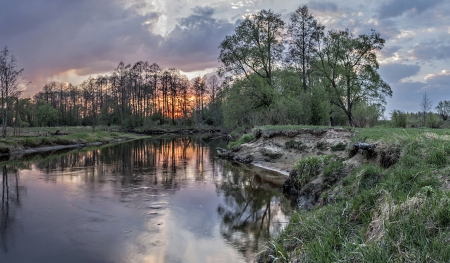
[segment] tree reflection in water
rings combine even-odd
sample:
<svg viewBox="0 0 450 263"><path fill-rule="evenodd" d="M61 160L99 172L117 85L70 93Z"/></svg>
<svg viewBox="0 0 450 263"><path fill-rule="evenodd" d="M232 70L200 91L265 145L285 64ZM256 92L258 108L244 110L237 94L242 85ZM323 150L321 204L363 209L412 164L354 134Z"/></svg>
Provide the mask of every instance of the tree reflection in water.
<svg viewBox="0 0 450 263"><path fill-rule="evenodd" d="M262 182L259 176L250 171L241 169L229 163L225 163L223 170L223 180L216 186L224 194L225 200L225 205L218 208L218 212L222 219L220 230L223 237L247 257L247 256L258 252L269 238L275 234L279 233L287 221L286 217L291 209L289 201L284 198L281 192L266 185Z"/></svg>
<svg viewBox="0 0 450 263"><path fill-rule="evenodd" d="M25 191L24 187L19 186L19 172L18 168L14 165L3 165L2 170L2 188L1 207L0 230L0 242L1 248L5 253L8 252L8 241L12 236L12 226L15 222L15 212L21 205L21 201L20 197L21 193Z"/></svg>
<svg viewBox="0 0 450 263"><path fill-rule="evenodd" d="M75 206L65 206L78 217L101 219L108 223L109 216L101 217L114 212L107 209L120 205L117 211L127 211L131 208L131 213L137 213L134 232L143 231L129 244L135 244L138 249L145 245L154 249L152 237L157 237L166 242L167 247L162 245L158 253L169 253L173 250L173 256L177 256L190 243L190 236L194 237L196 243L206 239L212 244L222 245L224 240L230 244L229 248L249 259L262 248L264 241L280 231L290 210L290 202L286 200L279 189L268 186L254 172L243 169L223 160L213 158L214 143L208 145L193 138L184 138L139 140L110 146L89 148L50 155L44 154L29 156L22 162L3 167L2 186L2 204L0 238L3 251L12 250L14 239L20 240L17 230L22 228L14 219L27 208L27 199L22 196L24 189L20 188L19 169L39 170L39 177L34 181L23 180L29 187L30 196L34 188L33 183L42 182L46 185L62 187L67 198L61 202L77 202ZM184 233L182 237L187 241L179 246L170 247L169 237L164 236L164 226L173 226L167 233ZM81 232L72 233L71 237L82 243L90 243L89 233ZM109 226L95 225L97 221L88 220L77 226L82 230L86 227L108 229ZM60 229L54 229L56 238L63 230L62 241L66 238L65 226L60 224ZM97 208L98 201L107 202L105 207L98 207L99 213L89 214ZM72 222L70 213L67 217L57 218L55 222L60 219ZM110 229L103 234L114 233L115 229ZM194 252L208 254L199 248ZM85 195L91 202L83 203ZM17 210L21 205L21 197L24 204L21 210ZM174 220L169 215L178 215ZM158 221L168 220L163 225ZM212 200L204 200L206 195ZM30 175L23 173L24 178ZM60 193L56 190L55 197ZM26 235L22 240L28 240Z"/></svg>

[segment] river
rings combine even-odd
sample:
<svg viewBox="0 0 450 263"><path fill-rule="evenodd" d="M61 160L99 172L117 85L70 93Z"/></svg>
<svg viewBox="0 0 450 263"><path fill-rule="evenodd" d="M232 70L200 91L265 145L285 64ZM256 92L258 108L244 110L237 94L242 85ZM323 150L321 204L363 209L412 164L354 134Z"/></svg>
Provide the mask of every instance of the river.
<svg viewBox="0 0 450 263"><path fill-rule="evenodd" d="M280 188L265 182L262 174L213 157L216 143L187 138L145 139L108 146L89 148L74 151L35 155L12 161L4 162L0 165L2 186L0 232L0 263L44 262L128 262L164 263L187 262L251 262L256 254L265 246L267 239L279 233L289 219L292 204L283 195Z"/></svg>

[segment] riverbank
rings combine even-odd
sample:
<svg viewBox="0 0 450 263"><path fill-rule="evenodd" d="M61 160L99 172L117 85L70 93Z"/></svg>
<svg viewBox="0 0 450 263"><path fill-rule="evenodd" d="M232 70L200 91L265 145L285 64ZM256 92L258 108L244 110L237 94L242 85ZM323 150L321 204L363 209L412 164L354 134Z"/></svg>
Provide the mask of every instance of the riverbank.
<svg viewBox="0 0 450 263"><path fill-rule="evenodd" d="M18 156L32 153L54 151L65 149L77 148L89 146L96 146L129 140L144 138L144 136L136 134L119 132L110 132L106 131L96 132L87 132L84 131L80 132L76 132L69 134L57 135L47 132L41 136L24 136L8 137L0 139L0 156Z"/></svg>
<svg viewBox="0 0 450 263"><path fill-rule="evenodd" d="M288 155L295 151L301 158L290 168L287 192L296 195L299 211L292 215L290 222L280 236L270 241L258 257L257 262L450 262L450 249L447 245L450 239L450 130L404 129L352 129L353 136L336 137L335 144L329 141L327 135L337 132L330 128L286 129L266 128L262 127L253 131L254 138L251 142L231 148L229 158L250 163L261 162L275 169L283 169L283 158L291 159ZM363 141L374 146L374 150L354 149L354 143ZM301 136L309 136L310 140L302 141ZM251 149L251 145L259 147Z"/></svg>

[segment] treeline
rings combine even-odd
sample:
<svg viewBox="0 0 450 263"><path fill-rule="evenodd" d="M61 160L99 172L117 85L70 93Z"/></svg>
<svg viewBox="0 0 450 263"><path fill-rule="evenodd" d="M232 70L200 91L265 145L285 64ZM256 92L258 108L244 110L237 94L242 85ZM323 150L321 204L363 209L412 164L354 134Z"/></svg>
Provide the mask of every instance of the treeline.
<svg viewBox="0 0 450 263"><path fill-rule="evenodd" d="M356 36L348 30L333 30L325 31L325 27L311 15L307 6L300 6L291 16L288 22L283 21L280 14L265 10L246 18L241 24L237 26L233 35L227 36L220 46L219 62L223 63L218 73L225 78L223 108L224 121L227 126L247 126L271 124L346 125L364 127L374 125L384 110L385 98L393 95L390 86L382 80L378 72L377 54L384 46L385 40L374 30L368 35L363 34Z"/></svg>
<svg viewBox="0 0 450 263"><path fill-rule="evenodd" d="M4 131L6 126L24 126L91 125L94 129L98 125L119 125L124 128L149 127L166 124L175 125L212 125L232 128L243 126L287 124L373 126L384 112L385 98L393 95L390 86L383 81L378 73L377 53L384 47L385 40L376 32L356 36L348 30L333 30L325 31L325 27L310 14L307 6L300 6L291 16L288 22L283 21L280 14L265 10L247 17L236 27L233 35L225 37L220 46L218 76L200 77L190 80L174 68L164 69L155 64L140 61L133 65L121 63L110 75L89 78L79 85L50 82L31 99L19 99L20 92L18 80L13 86L2 80L2 115ZM14 58L10 53L4 52L1 58ZM20 76L23 70L17 70L14 65L15 72ZM10 86L8 93L3 93L6 86Z"/></svg>
<svg viewBox="0 0 450 263"><path fill-rule="evenodd" d="M197 77L192 80L181 74L179 70L172 68L164 69L155 64L140 61L132 65L121 62L111 75L99 76L94 78L90 77L79 85L74 85L65 83L51 82L45 85L42 90L34 95L33 99L19 99L13 96L9 98L9 105L12 110L8 119L10 126L83 126L92 126L94 130L97 125L119 125L126 129L144 126L150 128L156 125L170 124L183 125L205 124L214 125L222 118L209 109L216 101L217 94L220 90L220 82L218 76L205 77Z"/></svg>
<svg viewBox="0 0 450 263"><path fill-rule="evenodd" d="M432 107L432 102L425 92L420 103L420 111L416 112L406 112L398 110L391 111L391 119L390 126L395 127L407 128L408 127L414 128L418 127L439 128L450 128L450 101L446 100L439 102L435 108L436 113L431 111Z"/></svg>

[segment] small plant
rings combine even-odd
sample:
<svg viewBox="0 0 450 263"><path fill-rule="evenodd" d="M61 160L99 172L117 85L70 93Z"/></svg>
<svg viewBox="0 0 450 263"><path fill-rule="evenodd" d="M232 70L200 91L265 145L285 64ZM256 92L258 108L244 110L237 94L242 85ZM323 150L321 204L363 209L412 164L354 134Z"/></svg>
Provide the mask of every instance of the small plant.
<svg viewBox="0 0 450 263"><path fill-rule="evenodd" d="M343 165L342 161L334 161L324 167L323 171L323 175L326 179L326 180L331 182L329 183L332 183L338 180L344 173L344 163Z"/></svg>
<svg viewBox="0 0 450 263"><path fill-rule="evenodd" d="M242 144L247 143L253 140L254 140L254 138L253 134L244 134L237 140L233 142L228 143L227 147L230 149L234 147L238 146Z"/></svg>
<svg viewBox="0 0 450 263"><path fill-rule="evenodd" d="M304 150L306 147L306 145L305 145L301 142L293 140L291 140L286 142L285 143L285 148L287 149L291 149Z"/></svg>
<svg viewBox="0 0 450 263"><path fill-rule="evenodd" d="M428 155L426 159L426 162L429 164L434 165L437 167L442 167L446 165L447 163L447 157L445 151L440 149L433 149Z"/></svg>
<svg viewBox="0 0 450 263"><path fill-rule="evenodd" d="M327 146L328 148L328 143L325 141L319 141L318 143L317 141L316 147L317 149L322 150L326 150Z"/></svg>
<svg viewBox="0 0 450 263"><path fill-rule="evenodd" d="M346 149L347 145L345 143L341 142L340 142L336 144L331 146L330 149L331 147L331 151L344 151Z"/></svg>
<svg viewBox="0 0 450 263"><path fill-rule="evenodd" d="M372 166L368 166L364 171L362 174L360 181L360 189L363 190L370 189L374 187L380 183L382 176L382 175L381 171L379 167Z"/></svg>
<svg viewBox="0 0 450 263"><path fill-rule="evenodd" d="M267 247L270 252L271 250L271 254L270 257L273 261L271 262L291 262L290 256L289 255L283 246L282 246L277 242L274 240L270 241L269 242L269 246Z"/></svg>
<svg viewBox="0 0 450 263"><path fill-rule="evenodd" d="M296 183L301 186L309 182L312 178L316 177L320 173L323 166L324 161L324 157L318 156L311 156L301 159L295 166L295 168L297 172L297 174L296 178L293 178Z"/></svg>

